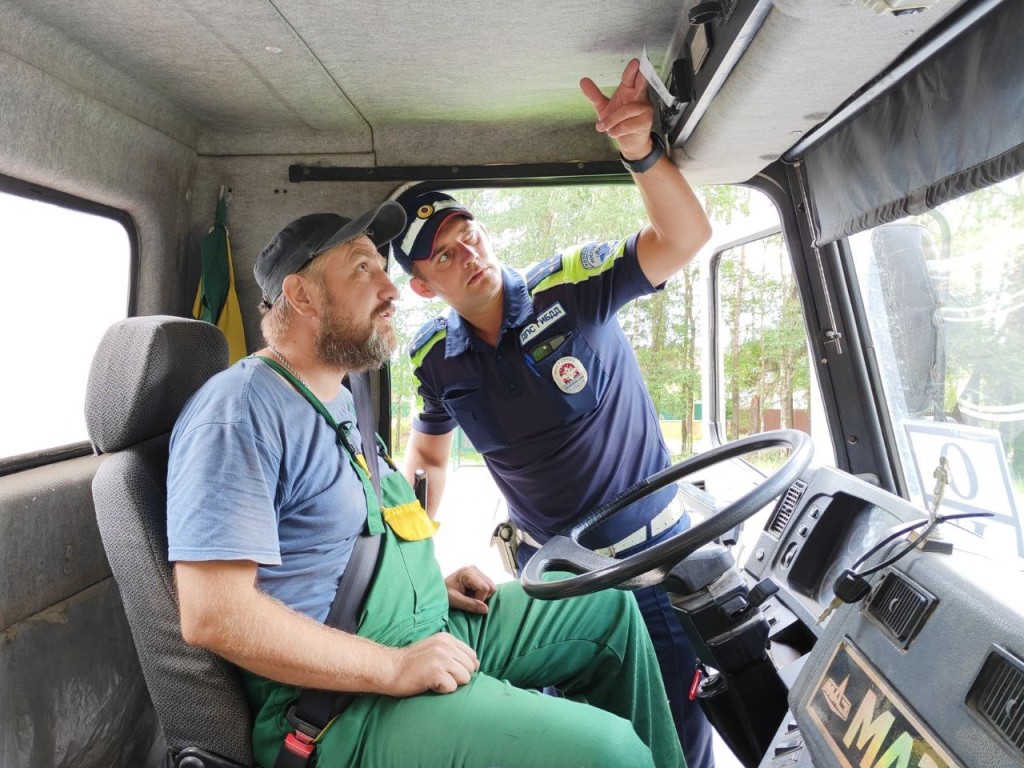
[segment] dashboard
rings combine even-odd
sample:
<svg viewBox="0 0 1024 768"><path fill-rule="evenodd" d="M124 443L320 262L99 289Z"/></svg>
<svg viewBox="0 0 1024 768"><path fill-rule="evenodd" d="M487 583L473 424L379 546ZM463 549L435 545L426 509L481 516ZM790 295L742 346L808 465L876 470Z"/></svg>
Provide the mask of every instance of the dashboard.
<svg viewBox="0 0 1024 768"><path fill-rule="evenodd" d="M947 766L1024 767L1024 574L1018 564L992 560L962 545L953 526L944 526L942 546L916 548L868 578L872 590L863 600L828 611L836 578L897 527L922 518L924 512L904 500L839 470L823 467L808 471L776 504L743 569L751 584L767 580L779 589L760 606L769 625L769 652L789 690L789 712L760 764L761 768L802 768L828 766L943 768ZM867 558L862 568L882 562L905 537Z"/></svg>

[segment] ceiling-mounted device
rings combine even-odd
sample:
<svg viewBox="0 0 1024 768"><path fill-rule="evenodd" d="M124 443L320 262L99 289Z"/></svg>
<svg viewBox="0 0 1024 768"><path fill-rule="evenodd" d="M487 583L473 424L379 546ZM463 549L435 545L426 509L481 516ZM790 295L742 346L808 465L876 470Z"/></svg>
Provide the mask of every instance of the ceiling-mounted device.
<svg viewBox="0 0 1024 768"><path fill-rule="evenodd" d="M709 0L690 7L688 15L689 27L677 52L670 52L672 63L668 79L668 89L684 107L662 115L663 124L672 144L679 145L688 138L771 9L772 0Z"/></svg>

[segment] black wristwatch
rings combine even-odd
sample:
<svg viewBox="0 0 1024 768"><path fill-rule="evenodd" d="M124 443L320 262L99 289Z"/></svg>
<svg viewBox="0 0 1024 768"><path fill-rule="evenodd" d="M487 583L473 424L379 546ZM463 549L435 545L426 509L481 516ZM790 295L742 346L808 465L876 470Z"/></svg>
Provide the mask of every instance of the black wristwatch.
<svg viewBox="0 0 1024 768"><path fill-rule="evenodd" d="M664 142L660 135L656 132L652 131L650 135L653 145L651 150L645 157L635 160L629 160L622 156L620 151L620 158L626 169L635 174L642 174L648 170L664 155L666 150Z"/></svg>

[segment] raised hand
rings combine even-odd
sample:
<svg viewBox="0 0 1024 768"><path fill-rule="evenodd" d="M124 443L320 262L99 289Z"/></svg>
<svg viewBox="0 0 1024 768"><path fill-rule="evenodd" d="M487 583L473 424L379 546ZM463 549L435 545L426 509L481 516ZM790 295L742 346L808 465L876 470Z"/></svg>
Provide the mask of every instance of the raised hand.
<svg viewBox="0 0 1024 768"><path fill-rule="evenodd" d="M633 161L645 157L653 147L650 135L653 125L653 108L647 95L647 81L640 72L639 60L634 58L625 67L619 84L610 98L606 97L593 80L586 78L580 79L580 88L593 106L598 119L594 127L617 141L622 156Z"/></svg>

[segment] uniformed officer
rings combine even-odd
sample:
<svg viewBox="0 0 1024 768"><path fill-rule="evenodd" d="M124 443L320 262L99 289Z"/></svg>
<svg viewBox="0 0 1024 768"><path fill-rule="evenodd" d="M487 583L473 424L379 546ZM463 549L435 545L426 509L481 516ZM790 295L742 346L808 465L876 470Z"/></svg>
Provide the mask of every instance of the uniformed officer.
<svg viewBox="0 0 1024 768"><path fill-rule="evenodd" d="M633 353L614 315L628 301L661 289L666 280L691 261L710 236L709 222L691 187L667 156L662 139L652 131L653 111L637 60L632 60L610 99L588 78L580 86L597 113L596 128L613 138L642 195L650 224L620 241L592 243L562 252L521 275L497 262L485 229L459 201L441 192L424 193L406 201L407 226L394 243L396 260L411 276L411 288L422 297L441 297L452 308L446 317L428 323L413 340L411 355L423 407L414 422L406 459L407 477L421 467L428 475L428 512L434 514L442 494L453 430L459 425L483 457L504 496L520 539L517 558L521 567L545 540L626 488L671 464L656 414ZM651 588L635 592L656 647L677 728L690 767L707 768L713 764L710 726L688 694L696 657L662 590ZM597 531L587 545L615 556L628 555L690 525L672 486L631 506Z"/></svg>

